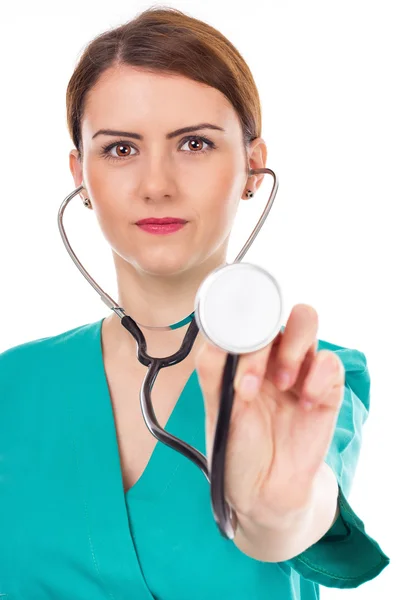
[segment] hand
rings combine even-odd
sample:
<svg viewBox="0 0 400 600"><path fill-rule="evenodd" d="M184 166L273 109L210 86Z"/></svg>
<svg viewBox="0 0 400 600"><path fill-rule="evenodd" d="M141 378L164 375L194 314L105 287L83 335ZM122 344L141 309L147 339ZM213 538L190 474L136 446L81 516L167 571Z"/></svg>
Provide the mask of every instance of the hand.
<svg viewBox="0 0 400 600"><path fill-rule="evenodd" d="M267 347L240 357L234 384L235 393L230 425L225 468L225 494L227 502L235 510L240 522L240 515L271 528L278 528L283 523L308 510L313 498L313 485L330 445L344 392L345 369L339 357L328 349L317 352L318 315L310 305L298 304L293 308L284 331L279 333ZM205 403L206 423L206 450L210 470L215 429L219 410L222 379L227 353L204 339L196 357L196 367ZM245 374L253 374L260 378L259 391L244 393L238 388ZM286 387L280 387L277 378L279 369L289 372L289 382Z"/></svg>

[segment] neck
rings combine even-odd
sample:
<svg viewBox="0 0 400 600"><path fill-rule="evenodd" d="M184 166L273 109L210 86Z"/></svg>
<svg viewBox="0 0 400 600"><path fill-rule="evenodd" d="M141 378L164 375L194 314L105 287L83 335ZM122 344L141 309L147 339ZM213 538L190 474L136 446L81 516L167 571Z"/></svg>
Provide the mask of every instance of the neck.
<svg viewBox="0 0 400 600"><path fill-rule="evenodd" d="M118 303L132 319L136 321L145 336L148 355L158 357L171 355L179 349L190 323L177 329L165 330L150 330L140 326L162 327L169 326L182 320L193 312L196 294L201 284L209 273L226 262L226 250L224 249L218 256L214 255L204 262L187 271L167 276L154 275L139 270L113 252L114 263L116 267L118 290ZM130 360L136 353L136 343L132 336L122 325L118 316L114 312L105 320L104 327L105 336L113 350L121 359L126 358ZM195 341L192 351L184 362L195 353L196 349L202 341L202 336L200 331Z"/></svg>

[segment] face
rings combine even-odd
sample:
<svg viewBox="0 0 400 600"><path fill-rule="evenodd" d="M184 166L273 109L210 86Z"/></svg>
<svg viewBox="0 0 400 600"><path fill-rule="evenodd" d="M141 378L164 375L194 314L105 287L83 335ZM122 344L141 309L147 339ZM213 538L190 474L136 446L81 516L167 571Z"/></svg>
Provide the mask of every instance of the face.
<svg viewBox="0 0 400 600"><path fill-rule="evenodd" d="M87 95L81 126L83 154L81 162L75 149L70 154L70 168L77 186L86 183L82 198L89 197L103 234L115 253L139 270L156 275L170 275L180 273L206 261L216 265L224 263L229 236L240 199L245 197L246 188L254 191L263 174L247 178L247 168L265 167L266 148L262 138L256 138L247 153L243 147L240 121L233 107L220 91L181 76L150 73L135 67L124 66L107 70ZM135 224L143 218L177 217L188 222L180 230L164 235L153 235ZM169 133L184 127L202 124L211 124L221 129L202 128L169 137ZM121 135L98 133L102 128L126 133ZM139 134L143 138L130 137L127 132Z"/></svg>

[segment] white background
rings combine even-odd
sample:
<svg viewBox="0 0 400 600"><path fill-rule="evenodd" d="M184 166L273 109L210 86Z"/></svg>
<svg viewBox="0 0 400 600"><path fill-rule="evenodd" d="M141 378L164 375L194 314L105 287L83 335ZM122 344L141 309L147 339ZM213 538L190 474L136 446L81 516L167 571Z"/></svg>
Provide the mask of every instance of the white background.
<svg viewBox="0 0 400 600"><path fill-rule="evenodd" d="M336 598L369 599L397 597L399 513L398 503L399 449L398 443L399 395L399 225L400 94L399 89L399 6L397 2L291 0L203 1L173 1L169 4L213 25L233 42L250 66L261 96L263 116L262 136L268 145L267 166L276 171L280 184L275 203L260 236L245 259L263 265L281 282L286 306L284 324L294 304L306 302L316 308L320 321L318 338L365 352L371 376L371 411L365 427L361 457L350 498L352 506L392 561L379 577L354 590L320 589L324 600ZM66 128L65 89L82 50L95 35L129 20L151 4L129 0L85 2L15 2L1 6L1 147L0 252L1 261L0 352L18 344L59 333L111 314L76 268L62 244L56 221L60 202L75 188L68 164L68 152L73 146ZM84 209L77 197L69 207L64 221L73 247L87 269L111 296L117 297L111 255L91 212ZM233 260L255 224L269 195L272 179L267 175L254 201L241 204L227 260Z"/></svg>

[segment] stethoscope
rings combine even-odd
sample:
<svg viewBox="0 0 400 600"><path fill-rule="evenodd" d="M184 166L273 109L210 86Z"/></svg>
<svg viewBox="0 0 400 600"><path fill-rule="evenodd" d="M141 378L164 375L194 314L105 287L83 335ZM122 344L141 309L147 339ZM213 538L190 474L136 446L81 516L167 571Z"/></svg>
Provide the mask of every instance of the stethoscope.
<svg viewBox="0 0 400 600"><path fill-rule="evenodd" d="M267 346L279 333L283 307L281 290L275 278L260 266L240 262L249 249L269 214L278 188L277 176L270 168L251 169L248 174L268 173L272 175L274 184L266 206L256 226L240 252L232 263L222 265L210 273L201 284L196 295L194 312L178 323L163 327L152 327L138 324L98 285L81 264L71 247L66 235L62 220L64 211L68 203L85 187L84 182L63 200L58 213L58 226L65 246L75 264L90 284L99 294L103 302L120 317L122 325L131 333L137 344L137 356L140 363L148 367L140 392L140 401L143 418L152 435L162 442L188 458L201 469L211 486L211 498L213 515L222 535L230 540L234 538L237 525L237 516L225 499L224 484L225 459L234 394L233 383L240 355L253 352ZM228 353L223 374L219 415L217 419L211 462L211 473L209 474L206 456L180 439L170 434L160 427L153 409L150 394L159 371L163 368L177 364L186 358L192 348L199 330L210 342ZM169 330L181 327L190 323L180 349L173 355L162 358L150 357L147 353L146 341L140 328Z"/></svg>

